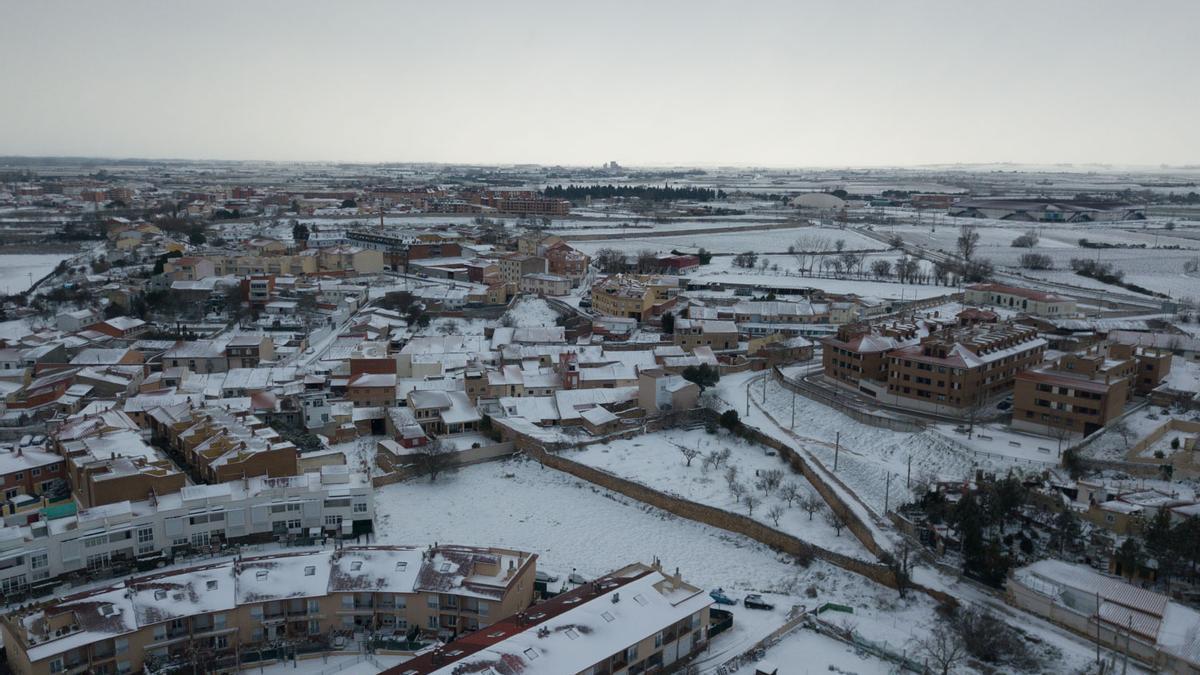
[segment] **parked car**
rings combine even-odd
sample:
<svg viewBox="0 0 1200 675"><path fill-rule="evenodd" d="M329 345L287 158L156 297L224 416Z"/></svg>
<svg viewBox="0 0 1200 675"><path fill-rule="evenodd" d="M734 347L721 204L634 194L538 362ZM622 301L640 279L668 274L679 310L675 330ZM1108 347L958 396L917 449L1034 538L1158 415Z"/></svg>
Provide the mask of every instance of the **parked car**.
<svg viewBox="0 0 1200 675"><path fill-rule="evenodd" d="M572 572L568 577L568 581L573 584L580 585L587 583L587 579L578 573Z"/></svg>
<svg viewBox="0 0 1200 675"><path fill-rule="evenodd" d="M774 609L774 605L763 600L762 596L759 594L751 594L746 596L743 602L743 606L747 608L753 609L770 610Z"/></svg>
<svg viewBox="0 0 1200 675"><path fill-rule="evenodd" d="M1012 403L1006 400L1001 402L996 406L1000 410L1007 410L1012 407Z"/></svg>
<svg viewBox="0 0 1200 675"><path fill-rule="evenodd" d="M736 600L734 600L725 594L722 588L720 588L710 591L710 596L717 604L726 605L737 605Z"/></svg>
<svg viewBox="0 0 1200 675"><path fill-rule="evenodd" d="M559 577L540 570L535 572L535 579L537 582L548 583L552 583L557 581Z"/></svg>

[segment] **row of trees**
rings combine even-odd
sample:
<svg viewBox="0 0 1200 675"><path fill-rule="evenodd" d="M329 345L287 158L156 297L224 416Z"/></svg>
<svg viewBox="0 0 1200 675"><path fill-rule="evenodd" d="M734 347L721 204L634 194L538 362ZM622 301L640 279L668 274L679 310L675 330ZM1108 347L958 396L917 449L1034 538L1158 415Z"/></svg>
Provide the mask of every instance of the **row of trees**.
<svg viewBox="0 0 1200 675"><path fill-rule="evenodd" d="M722 190L693 187L673 187L666 185L661 187L642 185L578 185L571 184L564 186L547 186L543 191L545 197L573 200L581 200L588 197L604 199L618 197L630 197L657 202L682 200L701 201L720 200L726 198L726 193Z"/></svg>

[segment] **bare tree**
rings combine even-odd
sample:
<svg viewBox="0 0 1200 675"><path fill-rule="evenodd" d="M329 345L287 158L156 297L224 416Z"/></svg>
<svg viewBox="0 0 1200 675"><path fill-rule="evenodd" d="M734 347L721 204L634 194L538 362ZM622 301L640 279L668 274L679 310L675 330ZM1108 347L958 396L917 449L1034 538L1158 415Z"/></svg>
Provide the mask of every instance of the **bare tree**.
<svg viewBox="0 0 1200 675"><path fill-rule="evenodd" d="M696 448L683 446L679 446L679 450L685 459L687 467L690 467L692 460L701 454L700 450Z"/></svg>
<svg viewBox="0 0 1200 675"><path fill-rule="evenodd" d="M747 489L744 484L735 481L728 484L729 491L735 496L735 502L740 502L744 496L752 496L747 494Z"/></svg>
<svg viewBox="0 0 1200 675"><path fill-rule="evenodd" d="M1111 430L1121 436L1126 448L1128 448L1130 441L1130 437L1132 433L1132 429L1126 420L1122 419L1109 426Z"/></svg>
<svg viewBox="0 0 1200 675"><path fill-rule="evenodd" d="M786 501L788 507L790 507L803 496L803 492L797 484L793 482L783 484L779 495Z"/></svg>
<svg viewBox="0 0 1200 675"><path fill-rule="evenodd" d="M737 482L738 474L738 466L727 466L724 477L728 485L732 488L732 485Z"/></svg>
<svg viewBox="0 0 1200 675"><path fill-rule="evenodd" d="M429 474L431 482L435 482L439 474L444 472L452 466L454 460L451 448L438 439L435 439L419 447L415 455L415 462L422 472Z"/></svg>
<svg viewBox="0 0 1200 675"><path fill-rule="evenodd" d="M767 513L768 517L772 520L775 526L778 527L780 518L785 514L785 510L781 504L775 504Z"/></svg>
<svg viewBox="0 0 1200 675"><path fill-rule="evenodd" d="M778 469L772 469L760 472L759 479L756 483L756 487L766 495L778 488L782 481L784 475L782 470Z"/></svg>
<svg viewBox="0 0 1200 675"><path fill-rule="evenodd" d="M975 227L971 225L965 225L960 230L960 234L956 242L956 248L959 255L963 260L968 261L972 260L979 244L980 236Z"/></svg>
<svg viewBox="0 0 1200 675"><path fill-rule="evenodd" d="M967 658L967 650L965 644L956 633L943 623L939 623L930 634L914 641L914 651L923 655L936 669L940 669L941 675L947 675Z"/></svg>
<svg viewBox="0 0 1200 675"><path fill-rule="evenodd" d="M811 522L814 515L824 509L825 503L823 499L818 495L814 493L808 493L799 500L799 505L801 509L808 513Z"/></svg>
<svg viewBox="0 0 1200 675"><path fill-rule="evenodd" d="M875 277L880 279L891 276L892 266L888 260L884 259L876 259L871 264L870 268L872 273Z"/></svg>
<svg viewBox="0 0 1200 675"><path fill-rule="evenodd" d="M624 271L625 261L624 253L612 248L603 248L596 251L594 262L601 272L607 274L612 274Z"/></svg>
<svg viewBox="0 0 1200 675"><path fill-rule="evenodd" d="M657 271L658 262L657 255L654 251L647 249L641 249L637 255L637 271L643 273L648 273Z"/></svg>
<svg viewBox="0 0 1200 675"><path fill-rule="evenodd" d="M835 529L836 535L840 537L841 530L845 527L845 522L841 516L831 509L825 513L825 520L827 524Z"/></svg>
<svg viewBox="0 0 1200 675"><path fill-rule="evenodd" d="M754 508L761 503L761 499L752 493L747 493L742 500L747 508L750 516L753 515Z"/></svg>

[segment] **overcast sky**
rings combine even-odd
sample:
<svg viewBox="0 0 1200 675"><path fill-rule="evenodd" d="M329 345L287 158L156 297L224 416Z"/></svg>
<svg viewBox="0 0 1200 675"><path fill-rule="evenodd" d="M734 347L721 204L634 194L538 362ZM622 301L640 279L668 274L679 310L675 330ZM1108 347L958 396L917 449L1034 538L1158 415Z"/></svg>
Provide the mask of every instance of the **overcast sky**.
<svg viewBox="0 0 1200 675"><path fill-rule="evenodd" d="M1200 0L939 2L665 1L307 2L214 1L74 2L0 0L0 154L181 158L577 164L730 164L784 166L904 165L952 162L1091 162L1145 164L1200 162Z"/></svg>

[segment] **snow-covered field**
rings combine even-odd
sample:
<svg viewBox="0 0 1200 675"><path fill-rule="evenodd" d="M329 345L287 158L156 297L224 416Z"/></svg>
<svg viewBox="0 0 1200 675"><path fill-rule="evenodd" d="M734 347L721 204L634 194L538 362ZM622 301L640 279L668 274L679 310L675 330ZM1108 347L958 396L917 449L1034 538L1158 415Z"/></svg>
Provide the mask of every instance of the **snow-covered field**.
<svg viewBox="0 0 1200 675"><path fill-rule="evenodd" d="M1037 468L1022 460L968 451L938 429L927 429L919 433L899 432L863 424L827 406L802 396L795 395L796 415L791 442L799 444L830 470L837 464L836 474L868 507L881 514L886 503L892 507L911 497L910 487L932 479L955 480L972 476L976 467L1000 471L1012 466L1026 469ZM755 403L745 421L769 432L776 424L759 410L761 405L784 429L791 424L793 394L773 380L767 381L765 403L761 375L748 388ZM719 385L721 397L745 416L745 376L724 378Z"/></svg>
<svg viewBox="0 0 1200 675"><path fill-rule="evenodd" d="M511 319L513 327L555 327L559 314L543 299L531 296L524 296L511 308L506 312L505 317Z"/></svg>
<svg viewBox="0 0 1200 675"><path fill-rule="evenodd" d="M683 498L744 515L815 544L844 554L869 559L873 558L850 533L843 531L840 536L820 515L811 518L794 503L790 508L778 489L765 493L753 487L761 473L775 469L784 471L784 484L794 483L806 494L813 494L813 490L803 476L791 472L789 466L768 448L733 436L722 430L711 436L702 429L691 430L672 430L590 446L580 451L568 453L566 457ZM763 502L749 514L743 499L733 497L724 476L729 467L737 467L738 481ZM702 456L694 458L689 467L680 448L697 449L704 455L725 448L732 450L727 465L715 469L706 467ZM778 505L784 512L776 526L769 511Z"/></svg>
<svg viewBox="0 0 1200 675"><path fill-rule="evenodd" d="M1113 225L978 222L956 219L958 223L974 225L980 237L976 256L989 259L998 267L1016 267L1022 254L1033 252L1047 255L1053 258L1055 269L1047 271L1022 271L1028 276L1086 288L1115 288L1075 274L1070 269L1071 258L1078 258L1110 263L1125 274L1125 281L1174 296L1200 296L1200 276L1183 274L1184 263L1200 258L1200 242L1196 238L1199 233L1192 229L1165 230L1161 223ZM959 224L938 223L927 225L899 225L876 228L880 233L899 234L905 241L934 250L953 252L961 229ZM1031 249L1011 247L1012 240L1030 229L1039 235L1038 246ZM1078 243L1081 239L1111 245L1145 246L1145 248L1085 248Z"/></svg>
<svg viewBox="0 0 1200 675"><path fill-rule="evenodd" d="M59 263L72 257L72 254L60 253L52 254L10 254L0 255L0 292L7 294L18 293L27 289L35 282L51 272Z"/></svg>
<svg viewBox="0 0 1200 675"><path fill-rule="evenodd" d="M688 275L688 279L694 283L753 284L766 287L803 289L814 288L837 294L851 293L866 297L913 300L938 296L956 292L958 289L928 284L904 284L882 281L818 278L769 272L725 272L709 273L702 267L700 272Z"/></svg>
<svg viewBox="0 0 1200 675"><path fill-rule="evenodd" d="M616 240L582 241L572 242L573 246L590 255L603 248L611 248L632 254L644 250L663 252L674 250L694 252L701 248L714 253L738 253L748 251L756 251L780 254L779 262L782 267L785 263L784 257L789 246L796 246L798 250L817 250L822 247L830 253L834 253L837 240L843 241L844 250L887 250L887 245L852 230L809 227L772 229L732 233L694 234L665 237L651 237L639 238L637 232L630 232L629 237ZM795 267L795 261L788 256L786 264Z"/></svg>
<svg viewBox="0 0 1200 675"><path fill-rule="evenodd" d="M667 568L679 567L685 579L706 589L721 587L736 598L757 591L777 605L770 613L734 607L734 629L716 639L701 665L710 669L745 649L784 623L787 609L796 604L814 606L828 601L853 605L858 629L899 646L928 627L933 619L933 601L916 593L901 601L895 592L818 561L805 568L751 540L674 516L529 461L518 459L464 468L433 483L421 480L386 486L375 492L377 533L380 543L438 542L506 546L538 553L538 568L565 577L573 568L585 577L594 577L629 563L659 557Z"/></svg>

